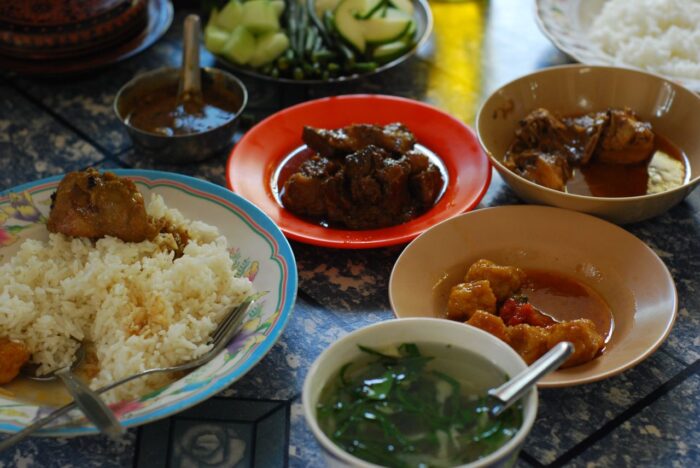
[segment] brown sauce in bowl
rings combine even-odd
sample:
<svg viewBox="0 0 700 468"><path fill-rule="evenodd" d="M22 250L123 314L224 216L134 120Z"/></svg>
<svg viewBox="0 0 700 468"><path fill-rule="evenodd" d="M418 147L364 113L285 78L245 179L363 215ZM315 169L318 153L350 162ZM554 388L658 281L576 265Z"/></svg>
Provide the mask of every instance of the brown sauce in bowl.
<svg viewBox="0 0 700 468"><path fill-rule="evenodd" d="M646 195L672 189L682 185L689 179L690 170L689 161L685 153L667 139L655 131L655 142L654 155L648 160L641 163L629 165L612 164L594 160L587 165L574 169L572 178L567 181L566 192L581 195L603 197L628 197Z"/></svg>
<svg viewBox="0 0 700 468"><path fill-rule="evenodd" d="M204 87L202 91L204 101L188 100L183 103L178 101L178 86L167 86L145 94L138 100L136 105L128 114L125 121L128 125L144 131L165 136L178 136L199 133L216 128L228 122L234 118L238 109L240 109L241 103L236 97L212 87Z"/></svg>
<svg viewBox="0 0 700 468"><path fill-rule="evenodd" d="M521 289L521 294L527 296L530 303L539 310L559 322L580 319L589 319L594 323L598 332L608 341L614 328L614 323L611 310L607 303L594 289L575 279L557 272L525 269L527 278Z"/></svg>

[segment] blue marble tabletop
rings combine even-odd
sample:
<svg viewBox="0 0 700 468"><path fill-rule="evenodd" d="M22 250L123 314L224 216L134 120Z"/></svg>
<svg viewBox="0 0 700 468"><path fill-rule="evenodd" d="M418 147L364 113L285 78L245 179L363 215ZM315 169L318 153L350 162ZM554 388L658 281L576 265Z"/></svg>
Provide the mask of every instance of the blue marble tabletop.
<svg viewBox="0 0 700 468"><path fill-rule="evenodd" d="M130 431L119 443L97 436L68 439L32 438L0 454L0 467L129 466L322 466L320 450L303 419L300 395L303 379L316 356L333 341L360 326L391 318L387 289L391 267L403 247L358 251L340 251L293 243L301 283L293 316L281 339L253 370L218 396L176 416ZM517 466L700 466L700 274L700 190L684 202L654 220L625 227L656 251L674 275L680 301L678 320L664 345L641 364L619 375L597 383L562 389L541 390L538 418L517 461ZM28 181L91 166L102 168L150 168L184 173L225 185L225 152L202 163L177 167L155 162L137 153L112 112L112 100L120 86L136 74L164 65L179 65L181 24L186 11L177 11L174 24L164 38L138 56L104 69L69 78L31 78L0 71L0 191ZM353 83L330 86L282 86L241 76L251 93L245 122L248 126L283 107L320 96L361 92L394 94L433 103L471 125L480 103L490 92L510 80L535 69L567 62L536 27L533 2L520 0L467 0L457 3L432 2L436 30L417 56L391 71ZM492 184L479 207L521 203L495 173ZM204 62L214 64L214 58L202 50Z"/></svg>

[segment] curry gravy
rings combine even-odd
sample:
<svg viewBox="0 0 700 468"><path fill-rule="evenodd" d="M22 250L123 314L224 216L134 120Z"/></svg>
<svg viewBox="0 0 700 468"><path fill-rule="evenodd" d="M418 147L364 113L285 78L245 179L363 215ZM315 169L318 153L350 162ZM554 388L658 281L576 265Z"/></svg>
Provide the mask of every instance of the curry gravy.
<svg viewBox="0 0 700 468"><path fill-rule="evenodd" d="M601 162L594 157L587 165L575 168L572 177L566 182L566 192L581 195L603 197L628 197L646 195L672 189L682 185L689 179L690 171L688 158L682 151L667 139L654 132L654 149L653 156L648 160L638 164L613 164Z"/></svg>
<svg viewBox="0 0 700 468"><path fill-rule="evenodd" d="M147 132L159 134L165 136L175 136L199 133L221 126L235 117L237 111L242 103L232 94L224 93L213 87L202 87L203 102L193 99L182 102L178 102L178 87L170 85L144 94L126 117L126 123L131 126Z"/></svg>
<svg viewBox="0 0 700 468"><path fill-rule="evenodd" d="M521 292L535 308L548 315L557 321L567 321L579 319L590 319L595 325L597 330L604 338L606 342L610 339L614 326L611 309L602 297L595 290L571 277L555 272L539 270L524 269L527 278L522 287Z"/></svg>

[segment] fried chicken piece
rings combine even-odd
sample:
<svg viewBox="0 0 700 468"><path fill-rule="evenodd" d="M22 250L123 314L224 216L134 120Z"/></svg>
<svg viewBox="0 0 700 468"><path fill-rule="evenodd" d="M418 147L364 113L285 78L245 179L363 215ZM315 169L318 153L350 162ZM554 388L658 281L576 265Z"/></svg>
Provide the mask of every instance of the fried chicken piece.
<svg viewBox="0 0 700 468"><path fill-rule="evenodd" d="M452 320L463 321L468 319L478 310L482 310L491 313L495 313L497 300L487 280L481 280L458 284L451 289L447 306L447 318Z"/></svg>
<svg viewBox="0 0 700 468"><path fill-rule="evenodd" d="M596 157L602 162L618 164L636 164L645 161L651 157L654 149L654 134L650 123L638 120L635 114L629 109L613 109L608 111L609 123L603 134L598 148Z"/></svg>
<svg viewBox="0 0 700 468"><path fill-rule="evenodd" d="M516 326L507 327L508 339L507 341L510 345L523 359L529 365L548 351L548 335L547 328L533 326L525 324L515 325Z"/></svg>
<svg viewBox="0 0 700 468"><path fill-rule="evenodd" d="M561 365L561 368L571 367L582 364L591 360L600 352L604 345L604 339L597 330L594 323L590 320L586 319L578 319L558 323L550 327L544 328L547 332L547 350L552 348L558 343L564 341L569 341L573 343L575 348L573 353L565 363Z"/></svg>
<svg viewBox="0 0 700 468"><path fill-rule="evenodd" d="M471 265L465 277L465 281L469 281L488 280L490 286L498 301L500 302L505 300L517 292L520 288L526 276L524 271L516 267L510 266L502 266L486 259L480 259Z"/></svg>
<svg viewBox="0 0 700 468"><path fill-rule="evenodd" d="M305 126L302 135L302 140L312 149L316 151L322 156L329 158L341 157L359 150L372 144L394 154L402 154L412 149L416 142L414 135L403 125L399 123L393 123L382 127L369 124L356 124L337 129L328 130Z"/></svg>
<svg viewBox="0 0 700 468"><path fill-rule="evenodd" d="M0 384L10 383L18 374L21 367L30 359L30 353L24 344L13 341L6 338L0 338Z"/></svg>
<svg viewBox="0 0 700 468"><path fill-rule="evenodd" d="M139 242L153 239L161 229L152 222L146 212L143 197L131 180L119 177L109 172L101 174L92 167L82 172L72 172L66 175L60 183L54 195L47 227L50 232L59 233L74 237L84 237L95 239L107 236L116 237L126 242Z"/></svg>
<svg viewBox="0 0 700 468"><path fill-rule="evenodd" d="M509 342L507 328L503 321L499 316L480 310L476 310L470 318L465 323L476 327L493 335L507 343Z"/></svg>

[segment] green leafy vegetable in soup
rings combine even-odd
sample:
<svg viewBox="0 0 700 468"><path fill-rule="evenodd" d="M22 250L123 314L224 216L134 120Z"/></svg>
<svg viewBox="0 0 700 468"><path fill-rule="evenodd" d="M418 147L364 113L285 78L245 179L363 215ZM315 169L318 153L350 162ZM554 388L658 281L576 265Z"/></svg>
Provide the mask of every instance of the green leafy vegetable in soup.
<svg viewBox="0 0 700 468"><path fill-rule="evenodd" d="M336 377L323 387L317 408L317 416L320 427L331 440L347 452L372 463L396 467L429 466L452 466L471 462L492 453L513 437L522 424L522 405L514 405L497 418L488 417L485 397L487 389L503 383L507 377L478 355L439 344L421 344L422 349L431 351L424 355L416 344L405 343L386 352L359 346L365 356L343 366Z"/></svg>

